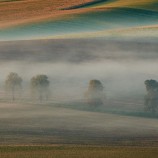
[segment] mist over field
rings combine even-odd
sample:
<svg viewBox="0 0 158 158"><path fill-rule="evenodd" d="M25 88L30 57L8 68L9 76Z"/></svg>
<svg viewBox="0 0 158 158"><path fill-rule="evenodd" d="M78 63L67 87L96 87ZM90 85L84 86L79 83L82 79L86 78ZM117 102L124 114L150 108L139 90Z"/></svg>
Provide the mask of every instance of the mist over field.
<svg viewBox="0 0 158 158"><path fill-rule="evenodd" d="M114 0L83 0L69 0L68 2L65 0L30 0L28 1L0 0L0 145L18 145L71 144L114 145L157 146L158 142L158 75L157 71L158 67L158 3L156 0Z"/></svg>
<svg viewBox="0 0 158 158"><path fill-rule="evenodd" d="M123 144L127 145L132 142L137 145L144 144L157 143L158 126L157 125L157 114L152 114L144 111L144 97L146 90L144 83L145 79L157 79L158 55L157 53L158 49L156 42L148 42L126 41L95 39L71 39L63 40L58 40L21 41L7 42L0 42L0 69L1 77L0 75L1 98L0 110L1 144ZM31 100L30 85L30 79L37 74L44 74L49 77L51 94L47 101L39 102L39 100ZM90 107L85 100L85 93L87 90L90 79L97 79L101 81L104 87L103 91L105 102L103 106L94 108ZM21 94L19 98L13 102L10 97L6 97L4 89L4 82L7 75L11 72L16 72L22 77L23 81Z"/></svg>
<svg viewBox="0 0 158 158"><path fill-rule="evenodd" d="M104 86L107 97L113 98L118 97L135 97L141 99L145 92L144 80L158 77L157 73L157 50L158 52L157 43L126 41L126 42L102 40L98 39L77 39L75 40L46 40L36 41L2 42L0 43L1 53L0 51L1 59L1 65L0 70L2 74L0 78L2 85L8 72L16 72L21 75L26 85L27 85L31 77L37 74L45 74L49 76L51 83L52 90L54 94L58 92L62 95L76 95L77 98L83 97L84 92L88 85L89 80L94 79L98 79L102 81Z"/></svg>

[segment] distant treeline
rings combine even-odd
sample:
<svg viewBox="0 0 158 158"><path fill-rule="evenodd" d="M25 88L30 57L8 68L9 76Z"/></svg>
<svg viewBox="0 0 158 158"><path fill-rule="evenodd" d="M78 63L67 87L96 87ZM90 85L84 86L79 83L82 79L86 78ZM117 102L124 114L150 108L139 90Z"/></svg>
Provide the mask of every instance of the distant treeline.
<svg viewBox="0 0 158 158"><path fill-rule="evenodd" d="M31 97L34 98L38 99L41 102L48 99L50 95L50 82L48 76L44 74L39 74L35 76L33 76L30 80L30 87ZM85 91L85 96L87 103L93 107L99 106L104 104L105 96L103 92L104 87L102 83L98 80L94 79L89 81L89 83L86 93ZM155 113L157 109L158 105L158 83L156 80L150 79L152 80L147 80L144 82L146 87L147 93L145 97L144 102L145 110L148 111ZM22 86L23 79L17 73L13 72L12 72L6 77L5 84L5 88L7 93L11 93L12 98L13 102L18 96L16 95L17 93L21 94Z"/></svg>

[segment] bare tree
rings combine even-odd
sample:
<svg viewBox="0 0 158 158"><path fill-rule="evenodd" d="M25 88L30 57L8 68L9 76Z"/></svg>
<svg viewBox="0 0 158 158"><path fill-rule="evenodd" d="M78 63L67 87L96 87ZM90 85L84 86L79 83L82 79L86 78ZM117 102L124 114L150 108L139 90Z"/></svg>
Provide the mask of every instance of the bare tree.
<svg viewBox="0 0 158 158"><path fill-rule="evenodd" d="M147 80L144 82L146 87L147 93L147 95L145 97L145 102L144 100L145 108L148 112L149 111L154 112L152 113L156 112L156 110L158 106L158 82L155 80L154 80L150 79L152 80Z"/></svg>
<svg viewBox="0 0 158 158"><path fill-rule="evenodd" d="M102 105L103 103L103 87L102 83L98 80L90 80L89 84L88 89L85 96L86 96L87 102L91 105L95 107L95 106Z"/></svg>
<svg viewBox="0 0 158 158"><path fill-rule="evenodd" d="M11 92L13 102L15 99L15 92L19 91L20 89L21 91L22 85L22 79L17 73L11 72L7 77L5 81L6 90L10 92Z"/></svg>
<svg viewBox="0 0 158 158"><path fill-rule="evenodd" d="M33 77L32 76L31 83L31 88L32 94L33 96L37 96L40 101L42 101L44 99L48 99L49 91L49 87L50 83L47 76L45 75L37 75Z"/></svg>

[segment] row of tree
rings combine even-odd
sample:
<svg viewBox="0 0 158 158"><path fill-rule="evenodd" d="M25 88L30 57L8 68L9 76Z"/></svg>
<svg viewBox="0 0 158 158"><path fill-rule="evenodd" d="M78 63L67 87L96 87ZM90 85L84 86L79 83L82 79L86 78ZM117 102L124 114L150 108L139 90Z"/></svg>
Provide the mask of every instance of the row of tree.
<svg viewBox="0 0 158 158"><path fill-rule="evenodd" d="M47 75L37 75L33 77L32 77L30 81L30 84L31 94L33 98L37 98L41 101L44 99L48 99L49 93L50 92L49 90L50 82ZM86 99L89 104L95 107L95 106L103 104L103 97L104 99L103 92L103 87L102 83L98 80L91 80L89 83L88 89L85 94ZM17 73L11 72L7 77L5 81L6 92L11 93L12 98L13 102L15 99L15 95L18 91L20 94L20 92L22 88L22 79Z"/></svg>
<svg viewBox="0 0 158 158"><path fill-rule="evenodd" d="M47 99L48 98L49 88L50 83L48 79L47 75L37 75L33 77L32 77L30 81L31 93L33 97L39 96L38 97L41 102L45 97ZM15 98L15 94L16 92L20 92L20 91L22 87L22 81L23 81L22 79L17 73L11 72L7 77L5 81L5 85L6 91L7 91L12 94L12 99L14 102Z"/></svg>
<svg viewBox="0 0 158 158"><path fill-rule="evenodd" d="M50 82L47 75L42 75L37 75L31 78L30 83L32 97L36 97L41 101L44 99L48 99L49 94L49 90ZM89 104L95 107L96 106L101 105L103 104L103 100L105 97L103 93L103 90L104 88L102 84L99 80L90 80L89 84L88 89L85 94L86 99ZM158 82L155 80L154 80L150 79L152 80L147 80L144 82L146 87L147 93L147 94L145 97L145 103L144 101L145 108L147 111L156 112L158 105ZM11 72L7 77L5 82L6 90L10 92L12 95L12 100L15 100L15 92L20 91L20 90L22 87L22 78L16 73Z"/></svg>

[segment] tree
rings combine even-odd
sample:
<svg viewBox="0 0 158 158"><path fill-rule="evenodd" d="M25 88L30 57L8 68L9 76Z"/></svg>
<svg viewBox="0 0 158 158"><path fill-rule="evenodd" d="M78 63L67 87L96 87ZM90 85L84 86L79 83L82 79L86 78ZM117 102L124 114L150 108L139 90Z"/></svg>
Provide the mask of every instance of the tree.
<svg viewBox="0 0 158 158"><path fill-rule="evenodd" d="M158 105L158 82L155 80L150 79L152 80L147 80L144 82L146 87L147 93L146 97L145 95L145 100L144 105L145 103L145 109L154 113L154 111L155 113Z"/></svg>
<svg viewBox="0 0 158 158"><path fill-rule="evenodd" d="M22 87L22 79L17 73L11 72L7 77L5 83L6 89L11 92L12 96L12 99L14 102L15 98L15 92L20 90Z"/></svg>
<svg viewBox="0 0 158 158"><path fill-rule="evenodd" d="M87 92L86 93L86 97L87 101L90 105L94 106L94 107L98 105L102 105L103 103L103 87L102 83L98 80L90 80Z"/></svg>
<svg viewBox="0 0 158 158"><path fill-rule="evenodd" d="M48 97L49 91L49 87L50 83L47 76L45 75L37 75L33 77L32 76L31 82L31 86L32 94L37 96L41 102L44 98L47 99Z"/></svg>

